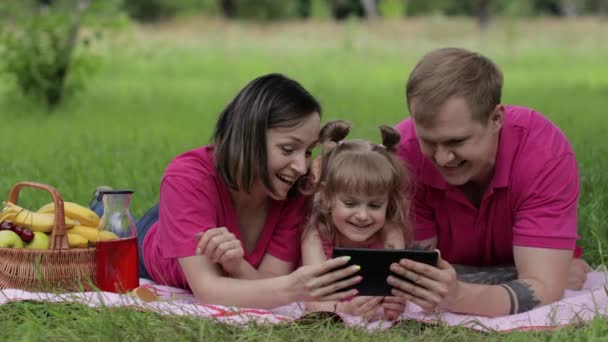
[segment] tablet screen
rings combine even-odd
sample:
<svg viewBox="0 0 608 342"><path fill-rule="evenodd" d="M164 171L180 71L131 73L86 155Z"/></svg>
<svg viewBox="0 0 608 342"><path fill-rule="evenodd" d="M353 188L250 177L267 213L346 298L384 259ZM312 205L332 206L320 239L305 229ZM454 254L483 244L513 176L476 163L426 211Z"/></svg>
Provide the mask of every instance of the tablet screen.
<svg viewBox="0 0 608 342"><path fill-rule="evenodd" d="M356 273L364 278L362 281L352 287L358 290L360 296L391 296L391 287L386 280L390 275L398 276L390 271L390 264L399 262L403 258L431 265L436 266L438 258L438 251L398 249L382 249L334 248L332 257L350 256L349 265L358 265L362 268Z"/></svg>

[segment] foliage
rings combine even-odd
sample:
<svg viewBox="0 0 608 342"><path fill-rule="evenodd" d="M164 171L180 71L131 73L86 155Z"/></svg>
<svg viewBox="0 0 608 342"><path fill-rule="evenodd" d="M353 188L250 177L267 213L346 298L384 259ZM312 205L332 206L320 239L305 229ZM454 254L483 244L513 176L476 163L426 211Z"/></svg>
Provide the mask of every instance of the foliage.
<svg viewBox="0 0 608 342"><path fill-rule="evenodd" d="M5 144L0 144L0 199L8 195L11 185L24 179L48 183L58 188L66 200L87 204L96 185L136 189L130 206L138 217L158 201L160 180L168 162L177 154L208 143L218 114L245 83L263 73L282 72L300 81L323 105L323 121L341 118L353 121L352 138L379 140L378 125L396 123L407 116L404 95L404 81L417 59L434 46L460 46L482 52L497 61L505 73L504 102L537 108L560 126L575 148L581 180L579 223L583 257L594 266L606 262L608 237L608 146L604 138L608 120L608 67L608 44L593 18L575 21L514 19L508 36L500 20L483 35L471 29L472 21L447 18L441 20L385 22L379 20L374 26L352 20L348 27L316 21L283 25L277 30L259 25L197 21L178 22L156 30L141 30L135 39L128 35L110 36L97 50L104 62L87 91L59 108L53 117L23 99L0 98L0 123ZM165 341L169 340L360 341L572 341L605 340L608 335L608 320L601 319L548 332L479 333L462 328L425 325L408 321L386 331L373 333L329 324L256 326L244 329L193 317L170 317L118 308L100 308L54 303L12 303L0 306L0 340L13 341ZM36 208L48 202L48 195L24 191L19 199L25 208ZM6 83L0 83L0 94L8 89Z"/></svg>
<svg viewBox="0 0 608 342"><path fill-rule="evenodd" d="M351 16L362 18L364 14L361 0L200 0L124 0L123 7L131 17L139 21L149 22L169 19L181 14L201 13L211 17L221 15L229 19L242 19L264 21L270 21L312 17L319 18L328 18L330 13L334 19L345 19ZM477 16L482 3L487 3L489 15L519 17L547 15L556 16L568 15L568 11L574 11L579 14L590 14L599 13L600 9L608 7L608 0L462 0L458 1L448 0L376 0L379 15L383 17L423 16L428 15L463 16ZM0 18L2 15L2 5L0 5Z"/></svg>
<svg viewBox="0 0 608 342"><path fill-rule="evenodd" d="M64 97L83 87L85 79L94 71L97 65L97 59L89 52L89 46L101 37L100 31L84 34L80 31L85 23L106 24L98 16L104 17L115 1L95 1L91 3L80 1L57 0L48 5L41 5L36 1L29 0L11 8L3 7L14 15L14 21L4 20L0 26L0 60L2 64L0 72L11 75L15 80L18 88L23 94L39 99L50 107L55 107L60 104ZM94 13L97 18L89 18Z"/></svg>
<svg viewBox="0 0 608 342"><path fill-rule="evenodd" d="M213 14L217 14L217 0L123 0L123 8L130 17L142 22L152 22L167 19L172 17L179 13L198 11L205 11Z"/></svg>
<svg viewBox="0 0 608 342"><path fill-rule="evenodd" d="M253 19L261 21L295 18L300 16L301 10L299 6L301 2L300 0L261 0L254 1L246 0L235 0L236 10L237 16L240 18L249 19Z"/></svg>
<svg viewBox="0 0 608 342"><path fill-rule="evenodd" d="M355 342L370 341L464 341L472 342L503 341L577 341L594 340L603 341L608 333L608 323L598 318L583 326L577 325L552 331L541 331L502 333L482 333L462 327L452 328L441 325L431 325L413 321L404 321L385 331L369 332L359 328L348 328L343 324L320 318L316 321L276 324L251 324L245 327L220 323L192 316L169 316L122 307L114 308L109 307L91 308L81 304L37 302L14 302L0 306L0 318L4 323L0 335L0 339L6 341L205 341L351 341Z"/></svg>

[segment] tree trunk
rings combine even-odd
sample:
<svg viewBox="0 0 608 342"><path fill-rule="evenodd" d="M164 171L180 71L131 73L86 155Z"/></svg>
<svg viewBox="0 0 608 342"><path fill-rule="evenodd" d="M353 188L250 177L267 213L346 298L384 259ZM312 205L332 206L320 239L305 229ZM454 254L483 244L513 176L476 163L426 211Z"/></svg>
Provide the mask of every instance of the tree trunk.
<svg viewBox="0 0 608 342"><path fill-rule="evenodd" d="M490 0L479 0L477 8L477 16L478 26L480 31L483 32L486 30L489 24L490 19L489 8Z"/></svg>
<svg viewBox="0 0 608 342"><path fill-rule="evenodd" d="M298 8L297 7L298 16L301 18L309 18L311 14L311 0L298 0L297 4Z"/></svg>
<svg viewBox="0 0 608 342"><path fill-rule="evenodd" d="M55 34L59 45L57 49L57 68L52 76L51 81L54 85L47 90L45 95L47 103L52 107L57 106L62 100L64 95L65 85L72 63L73 54L76 49L81 24L82 12L88 6L88 2L84 1L78 1L76 5L79 6L74 9L75 15L71 16L66 24L65 32L60 29L53 33L49 32L50 35Z"/></svg>
<svg viewBox="0 0 608 342"><path fill-rule="evenodd" d="M571 0L562 0L560 6L562 15L566 17L573 17L577 16L578 12L577 5L575 1Z"/></svg>
<svg viewBox="0 0 608 342"><path fill-rule="evenodd" d="M220 8L223 16L228 19L232 19L236 18L236 5L234 1L235 0L219 0L220 4Z"/></svg>
<svg viewBox="0 0 608 342"><path fill-rule="evenodd" d="M361 5L364 10L365 16L366 19L370 19L371 20L376 19L378 15L377 11L376 0L361 0Z"/></svg>
<svg viewBox="0 0 608 342"><path fill-rule="evenodd" d="M607 6L607 1L605 0L597 0L597 4L596 13L598 17L602 20L605 20L606 18Z"/></svg>

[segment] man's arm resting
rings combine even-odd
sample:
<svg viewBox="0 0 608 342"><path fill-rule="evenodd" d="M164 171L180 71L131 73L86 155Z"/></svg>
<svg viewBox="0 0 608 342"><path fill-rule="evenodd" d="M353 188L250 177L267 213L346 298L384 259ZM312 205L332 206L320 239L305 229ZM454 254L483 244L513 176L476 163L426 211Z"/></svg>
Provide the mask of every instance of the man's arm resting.
<svg viewBox="0 0 608 342"><path fill-rule="evenodd" d="M460 282L458 297L446 309L454 311L489 316L499 316L524 312L528 311L540 305L545 305L561 299L566 284L568 268L572 257L572 251L516 246L514 250L514 257L517 271L519 275L517 279L509 281L499 285L488 285L472 284Z"/></svg>
<svg viewBox="0 0 608 342"><path fill-rule="evenodd" d="M514 280L516 280L518 276L515 266L480 267L476 266L454 265L453 266L457 274L458 280L467 283L478 284L495 285L500 284Z"/></svg>

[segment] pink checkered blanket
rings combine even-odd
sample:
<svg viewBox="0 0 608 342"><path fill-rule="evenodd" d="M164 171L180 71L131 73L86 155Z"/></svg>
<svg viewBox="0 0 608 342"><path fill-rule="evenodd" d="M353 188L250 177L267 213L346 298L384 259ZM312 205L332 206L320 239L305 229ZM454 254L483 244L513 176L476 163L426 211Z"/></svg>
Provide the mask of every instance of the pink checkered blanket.
<svg viewBox="0 0 608 342"><path fill-rule="evenodd" d="M103 306L111 307L128 306L143 310L148 310L167 315L191 315L232 324L245 324L253 322L265 324L294 321L305 314L302 303L295 303L269 310L262 309L229 307L218 305L200 305L190 291L156 284L146 279L141 279L141 285L156 293L158 300L146 302L133 295L122 295L106 292L80 292L59 294L36 292L30 292L14 289L7 289L0 291L0 305L11 302L25 300L59 302L76 302L94 307ZM608 318L608 271L596 271L588 274L588 279L580 291L566 291L563 299L555 303L537 308L525 313L494 318L457 314L448 312L438 313L427 313L415 304L409 303L405 311L399 320L414 320L432 324L444 324L452 326L465 326L473 329L495 331L552 329L560 326L577 324L599 317ZM357 317L340 314L346 325L363 327L370 330L390 328L395 322L380 321L374 322L366 322Z"/></svg>

